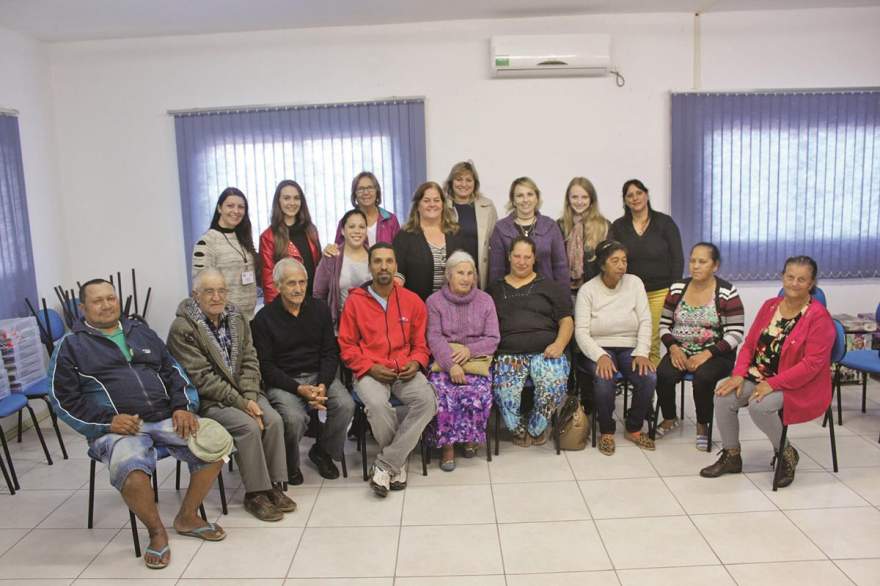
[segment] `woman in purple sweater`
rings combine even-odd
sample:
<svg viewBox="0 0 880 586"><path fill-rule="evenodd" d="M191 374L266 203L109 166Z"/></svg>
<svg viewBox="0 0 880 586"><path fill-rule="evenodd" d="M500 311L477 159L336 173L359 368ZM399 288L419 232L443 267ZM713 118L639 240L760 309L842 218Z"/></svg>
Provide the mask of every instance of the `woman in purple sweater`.
<svg viewBox="0 0 880 586"><path fill-rule="evenodd" d="M426 304L428 312L427 341L436 362L428 376L438 395L438 409L436 418L429 424L426 435L434 445L442 447L441 470L451 471L455 468L454 449L456 443L464 443L464 457L473 457L479 444L485 442L485 431L492 404L492 375L467 374L464 369L472 358L493 356L500 340L498 321L493 300L489 295L476 287L477 279L474 259L466 252L458 251L450 255L446 263L447 285L428 297Z"/></svg>

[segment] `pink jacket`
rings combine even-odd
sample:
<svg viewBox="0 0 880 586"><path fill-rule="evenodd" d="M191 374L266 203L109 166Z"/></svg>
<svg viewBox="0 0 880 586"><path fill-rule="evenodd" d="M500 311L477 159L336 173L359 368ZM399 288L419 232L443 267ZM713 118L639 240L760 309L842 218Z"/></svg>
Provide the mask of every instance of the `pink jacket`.
<svg viewBox="0 0 880 586"><path fill-rule="evenodd" d="M809 421L823 414L830 404L832 397L830 358L836 334L831 316L822 304L814 300L782 344L778 374L766 380L774 390L783 390L783 423L789 425ZM758 313L741 348L732 375L746 377L761 332L767 327L783 298L776 297L766 301Z"/></svg>

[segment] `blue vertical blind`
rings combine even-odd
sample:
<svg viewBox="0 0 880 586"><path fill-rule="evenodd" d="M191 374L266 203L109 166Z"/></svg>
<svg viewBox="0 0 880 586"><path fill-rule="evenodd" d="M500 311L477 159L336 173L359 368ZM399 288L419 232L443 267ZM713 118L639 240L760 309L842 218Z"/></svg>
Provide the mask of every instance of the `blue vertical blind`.
<svg viewBox="0 0 880 586"><path fill-rule="evenodd" d="M426 178L426 158L424 104L423 99L400 99L374 102L180 113L174 114L187 267L194 241L208 229L218 195L228 186L239 187L247 195L256 246L259 234L269 226L275 185L283 179L293 179L302 185L311 215L323 243L333 241L338 220L351 207L350 192L351 180L361 171L371 171L378 177L382 190L382 206L400 216L408 213L411 195Z"/></svg>
<svg viewBox="0 0 880 586"><path fill-rule="evenodd" d="M18 120L15 115L0 113L0 227L0 319L25 315L25 296L35 301L37 297L35 272L27 206Z"/></svg>
<svg viewBox="0 0 880 586"><path fill-rule="evenodd" d="M724 276L741 280L775 280L786 257L806 253L817 260L822 278L880 277L880 90L701 94L672 94L672 211L687 247L702 239L716 243L722 252Z"/></svg>

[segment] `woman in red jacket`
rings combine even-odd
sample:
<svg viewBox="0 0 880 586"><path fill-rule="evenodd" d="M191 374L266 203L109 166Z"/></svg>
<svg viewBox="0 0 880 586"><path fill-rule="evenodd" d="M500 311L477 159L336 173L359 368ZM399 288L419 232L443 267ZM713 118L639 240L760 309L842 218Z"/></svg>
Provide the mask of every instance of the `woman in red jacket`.
<svg viewBox="0 0 880 586"><path fill-rule="evenodd" d="M276 188L272 205L271 225L260 236L259 250L262 261L262 282L265 304L269 304L278 294L273 281L273 271L275 264L283 258L292 257L304 265L307 271L308 279L307 295L311 298L316 268L321 258L321 249L317 230L312 222L307 203L301 187L296 181L285 179L280 182Z"/></svg>
<svg viewBox="0 0 880 586"><path fill-rule="evenodd" d="M742 471L739 437L738 409L748 405L749 413L755 423L767 436L778 454L783 426L812 420L826 411L832 397L830 357L835 337L834 325L826 308L811 296L816 284L817 263L806 255L786 259L783 275L783 296L766 300L755 319L739 354L731 377L716 388L715 418L722 437L722 454L716 463L699 471L702 477L716 477L726 473L737 473ZM780 464L783 468L779 487L785 487L792 483L799 457L794 447L788 444L783 448ZM779 416L779 410L783 410L783 420Z"/></svg>

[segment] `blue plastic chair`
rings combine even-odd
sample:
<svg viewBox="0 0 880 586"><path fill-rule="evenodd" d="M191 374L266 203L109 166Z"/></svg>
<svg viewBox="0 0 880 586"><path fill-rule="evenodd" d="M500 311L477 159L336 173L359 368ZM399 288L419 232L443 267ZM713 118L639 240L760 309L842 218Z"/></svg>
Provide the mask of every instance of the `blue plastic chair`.
<svg viewBox="0 0 880 586"><path fill-rule="evenodd" d="M28 403L26 396L20 393L13 393L8 396L0 400L0 419L18 413L20 414L23 409L27 409L36 430L48 464L52 465L53 463L33 410ZM13 464L4 431L0 425L0 439L11 476L12 482L10 486L10 493L14 494L13 486L16 490L20 489L20 485Z"/></svg>
<svg viewBox="0 0 880 586"><path fill-rule="evenodd" d="M836 380L838 403L838 424L842 424L842 419L840 371L840 366L858 371L862 374L862 400L861 409L862 413L866 413L866 404L867 384L868 374L880 374L880 351L872 349L863 349L865 350L846 351L837 363ZM878 314L880 314L880 306L878 306Z"/></svg>
<svg viewBox="0 0 880 586"><path fill-rule="evenodd" d="M845 333L842 324L837 320L833 320L835 328L835 337L834 344L832 348L831 359L832 364L838 363L845 353ZM833 467L833 472L838 473L838 463L834 430L833 414L832 409L830 400L823 422L823 426L827 421L829 431L831 447ZM777 491L780 478L782 473L781 458L781 450L785 448L788 425L783 425L780 443L780 451L774 455L774 461L775 469L772 486L772 491ZM783 410L780 408L779 415L781 420L783 417ZM833 398L833 387L832 389L832 400Z"/></svg>

